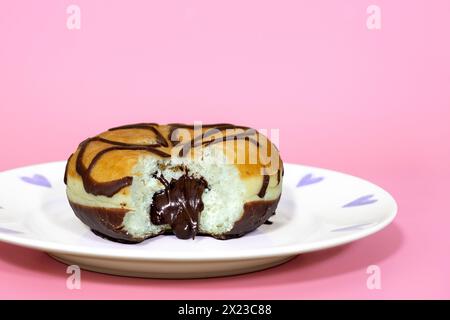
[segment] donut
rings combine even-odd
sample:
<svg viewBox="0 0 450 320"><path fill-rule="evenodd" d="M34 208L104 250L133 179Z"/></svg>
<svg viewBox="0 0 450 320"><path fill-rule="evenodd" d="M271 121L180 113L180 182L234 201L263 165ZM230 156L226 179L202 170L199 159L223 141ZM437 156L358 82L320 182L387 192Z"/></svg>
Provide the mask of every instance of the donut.
<svg viewBox="0 0 450 320"><path fill-rule="evenodd" d="M276 146L264 135L252 128L224 123L204 125L198 123L190 124L175 123L163 125L152 123L137 123L113 128L81 142L76 150L68 159L64 176L68 201L76 216L97 235L109 240L130 244L163 234L171 234L180 239L194 239L196 235L210 236L222 240L240 237L263 225L275 212L282 192L283 164Z"/></svg>

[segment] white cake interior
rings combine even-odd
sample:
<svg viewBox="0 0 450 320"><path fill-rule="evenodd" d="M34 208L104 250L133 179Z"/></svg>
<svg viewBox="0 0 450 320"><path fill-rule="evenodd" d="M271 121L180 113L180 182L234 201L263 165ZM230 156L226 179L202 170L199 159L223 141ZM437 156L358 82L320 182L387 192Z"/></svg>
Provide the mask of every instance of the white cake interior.
<svg viewBox="0 0 450 320"><path fill-rule="evenodd" d="M133 175L133 183L131 187L131 194L132 202L130 206L135 209L126 214L123 222L124 230L133 236L140 238L158 234L163 230L171 229L169 225L155 225L151 223L149 211L155 192L164 189L163 185L154 175L162 176L169 182L173 179L177 179L184 174L183 168L187 168L189 174L197 178L202 178L207 182L208 186L203 193L202 198L204 208L199 217L199 231L215 235L221 234L231 230L235 222L242 216L245 199L245 184L240 180L238 168L231 164L226 164L223 153L213 152L214 148L204 148L204 154L196 159L175 157L164 159L159 159L152 156L143 156L135 167Z"/></svg>

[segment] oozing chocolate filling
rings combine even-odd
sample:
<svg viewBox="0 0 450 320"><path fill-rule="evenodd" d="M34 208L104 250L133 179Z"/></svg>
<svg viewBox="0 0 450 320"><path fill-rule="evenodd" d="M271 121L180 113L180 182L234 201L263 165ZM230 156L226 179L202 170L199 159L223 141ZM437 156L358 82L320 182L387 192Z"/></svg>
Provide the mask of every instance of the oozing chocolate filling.
<svg viewBox="0 0 450 320"><path fill-rule="evenodd" d="M182 239L194 238L198 231L199 219L200 212L205 208L201 198L204 191L207 186L207 182L203 179L189 176L187 172L178 179L173 179L169 182L162 176L154 176L164 185L164 189L154 194L152 204L150 207L150 217L152 224L159 225L170 224L173 233L179 238Z"/></svg>

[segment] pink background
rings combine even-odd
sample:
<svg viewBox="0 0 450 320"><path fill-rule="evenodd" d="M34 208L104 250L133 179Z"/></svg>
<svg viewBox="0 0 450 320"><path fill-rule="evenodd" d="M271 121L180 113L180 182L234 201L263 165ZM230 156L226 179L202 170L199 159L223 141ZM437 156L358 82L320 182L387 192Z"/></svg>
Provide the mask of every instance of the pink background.
<svg viewBox="0 0 450 320"><path fill-rule="evenodd" d="M306 1L210 1L95 1L73 0L81 9L81 30L70 31L66 27L66 8L72 1L0 1L0 128L1 144L0 170L41 162L65 159L81 140L102 130L119 124L148 121L171 122L236 122L260 128L279 128L282 154L285 161L324 167L359 175L384 187L397 199L400 210L396 221L382 232L344 247L303 255L277 268L246 275L218 279L173 281L125 278L82 272L82 290L66 290L66 266L39 252L0 243L0 298L329 298L450 298L450 211L448 182L450 178L450 2L446 0L394 1L390 0ZM382 9L382 29L377 31L366 29L366 7L375 3ZM368 290L366 268L372 264L380 265L382 273L382 290Z"/></svg>

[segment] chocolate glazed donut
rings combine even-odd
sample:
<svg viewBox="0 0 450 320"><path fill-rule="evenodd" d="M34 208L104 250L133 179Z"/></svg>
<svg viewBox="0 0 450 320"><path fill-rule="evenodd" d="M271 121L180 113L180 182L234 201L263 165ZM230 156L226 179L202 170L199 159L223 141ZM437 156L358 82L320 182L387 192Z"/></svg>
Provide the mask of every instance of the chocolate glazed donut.
<svg viewBox="0 0 450 320"><path fill-rule="evenodd" d="M282 177L284 173L281 160L280 165L275 174L259 174L260 186L255 196L261 200L244 201L241 215L228 231L219 233L203 232L200 227L202 213L204 209L203 194L211 190L207 180L195 173L191 174L188 168L181 166L182 174L175 178L167 179L164 175L153 172L143 173L151 176L159 182L162 188L154 193L147 212L151 224L162 228L147 234L133 234L127 226L126 216L135 211L125 202L116 207L97 206L77 200L78 193L86 194L85 198L92 202L99 197L114 200L121 197L127 199L131 193L130 189L136 177L128 167L118 167L123 171L129 173L107 181L101 181L93 175L95 171L111 173L102 168L114 167L115 163L107 159L115 153L121 162L124 158L131 163L138 161L128 155L130 153L142 155L147 154L162 161L169 160L173 155L172 149L176 146L180 147L177 157L183 159L191 150L201 147L209 148L215 145L241 141L258 151L261 147L260 136L256 130L247 127L224 124L203 125L201 133L186 141L180 141L177 135L178 130L183 129L193 131L195 126L183 124L172 124L161 126L154 123L141 123L113 128L97 136L87 139L80 144L76 152L70 156L65 170L64 181L67 185L69 202L77 217L84 223L91 228L94 233L107 239L123 243L137 243L160 234L172 233L180 239L194 238L198 234L211 236L221 240L240 237L264 224L274 214L280 199ZM249 176L248 180L258 177L251 166L245 164L238 167L240 175ZM225 133L229 129L242 131L229 134ZM216 133L221 132L225 134L220 136ZM271 142L264 142L266 147ZM81 187L78 186L77 181L81 182Z"/></svg>

